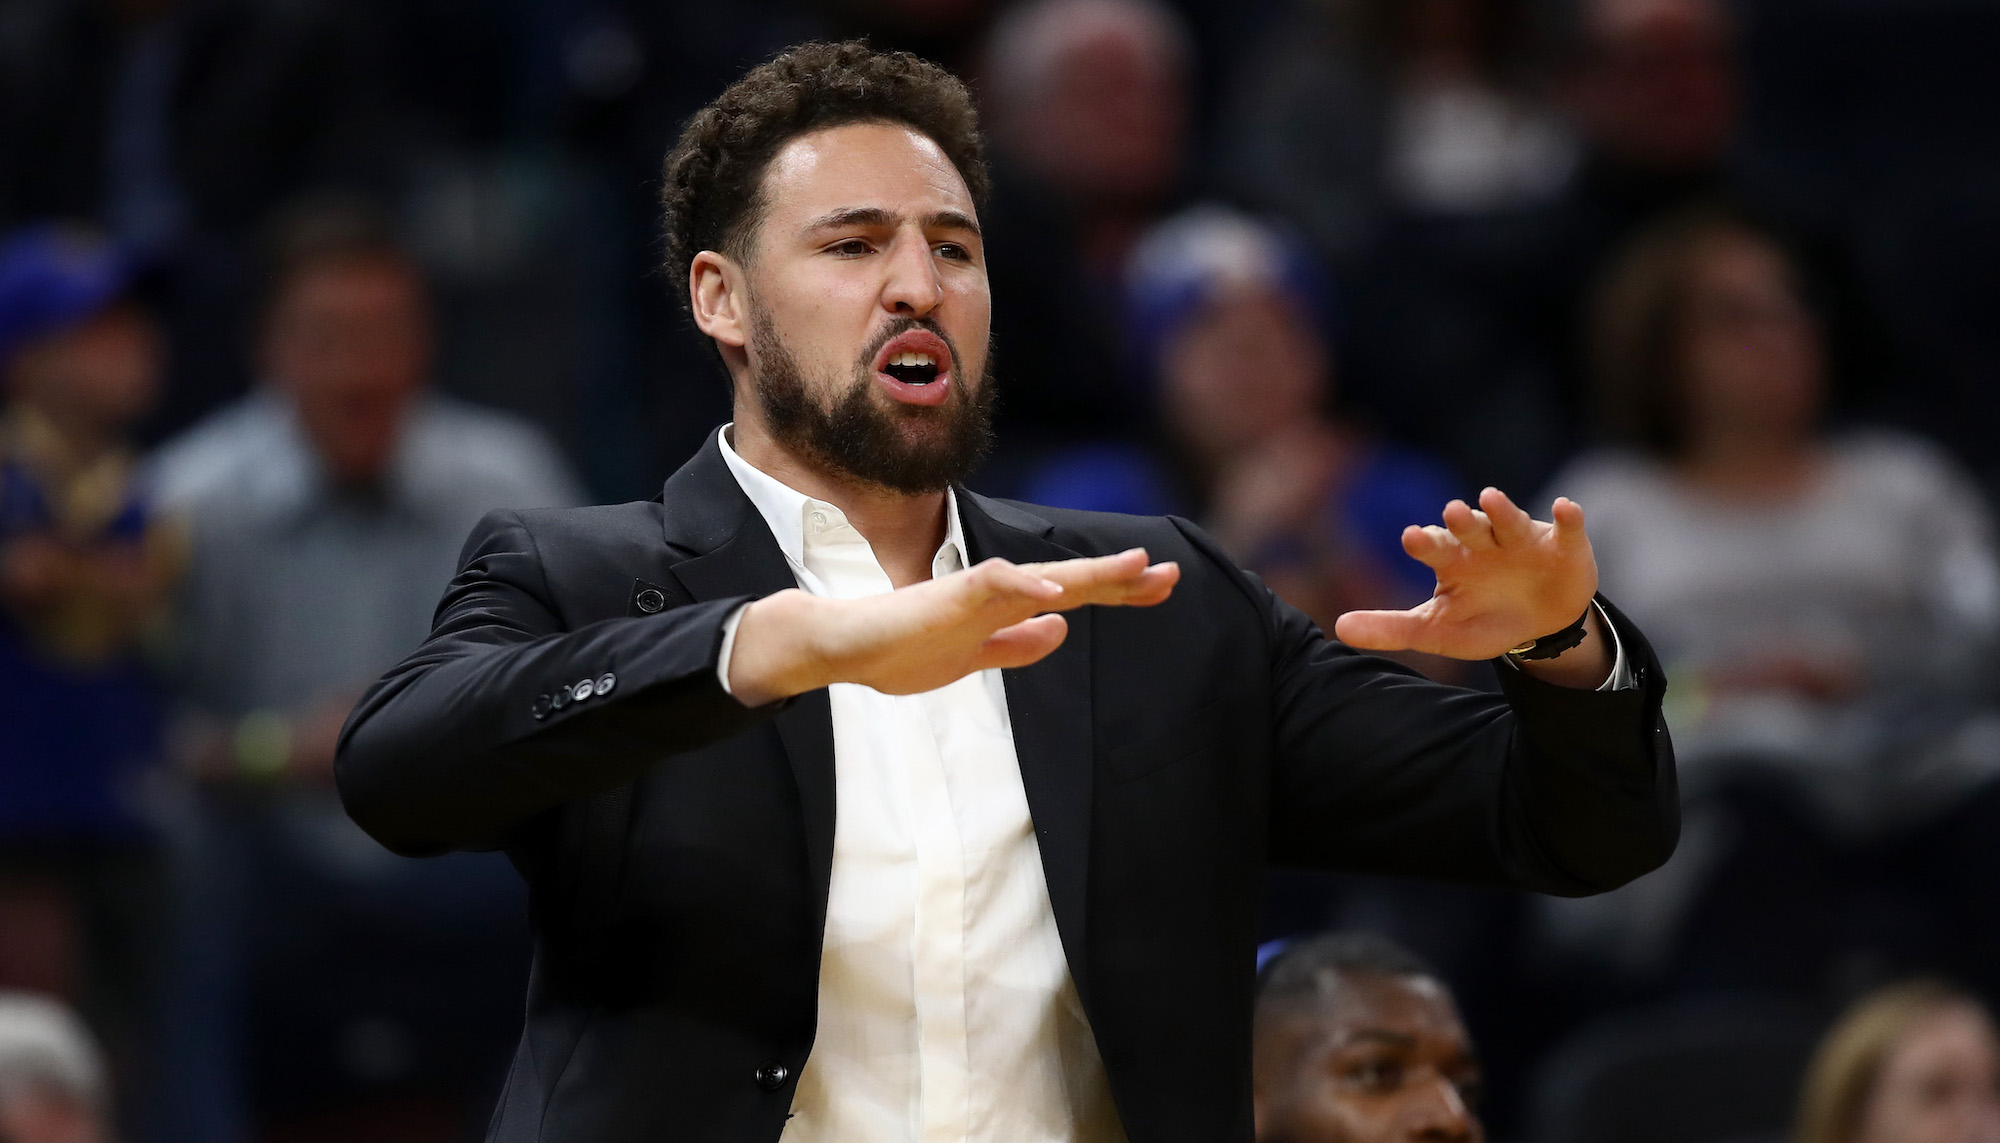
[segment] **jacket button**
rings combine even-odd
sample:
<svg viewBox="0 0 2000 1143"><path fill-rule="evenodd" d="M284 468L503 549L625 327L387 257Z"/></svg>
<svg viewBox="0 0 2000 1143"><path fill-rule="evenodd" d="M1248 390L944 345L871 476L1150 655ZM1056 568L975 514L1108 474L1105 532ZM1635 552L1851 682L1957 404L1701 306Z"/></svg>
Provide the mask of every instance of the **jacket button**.
<svg viewBox="0 0 2000 1143"><path fill-rule="evenodd" d="M594 684L591 679L587 678L575 683L572 689L574 700L580 702L592 697L594 693Z"/></svg>
<svg viewBox="0 0 2000 1143"><path fill-rule="evenodd" d="M636 604L639 610L647 614L657 613L663 609L666 601L662 592L657 589L649 588L640 592L636 598Z"/></svg>
<svg viewBox="0 0 2000 1143"><path fill-rule="evenodd" d="M764 1090L774 1092L783 1087L789 1077L789 1069L781 1063L771 1062L757 1069L754 1076L755 1082Z"/></svg>
<svg viewBox="0 0 2000 1143"><path fill-rule="evenodd" d="M615 674L607 672L599 677L595 683L595 694L600 697L610 694L617 682Z"/></svg>
<svg viewBox="0 0 2000 1143"><path fill-rule="evenodd" d="M542 694L535 699L531 709L532 717L537 720L544 720L552 709L553 701L550 695Z"/></svg>
<svg viewBox="0 0 2000 1143"><path fill-rule="evenodd" d="M557 711L565 709L571 702L573 697L569 687L563 686L555 689L552 699L552 708Z"/></svg>

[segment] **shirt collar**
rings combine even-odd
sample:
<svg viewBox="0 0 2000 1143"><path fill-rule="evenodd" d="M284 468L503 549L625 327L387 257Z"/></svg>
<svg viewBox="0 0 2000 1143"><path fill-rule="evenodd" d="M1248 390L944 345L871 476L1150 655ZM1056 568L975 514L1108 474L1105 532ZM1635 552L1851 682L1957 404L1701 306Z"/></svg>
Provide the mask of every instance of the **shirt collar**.
<svg viewBox="0 0 2000 1143"><path fill-rule="evenodd" d="M837 507L798 492L745 461L734 450L731 440L732 422L720 428L718 443L725 462L736 481L756 508L777 541L787 560L795 570L803 569L807 514L816 509L839 512ZM933 561L934 575L971 566L954 489L946 488L947 534ZM950 567L948 557L956 557L956 568Z"/></svg>

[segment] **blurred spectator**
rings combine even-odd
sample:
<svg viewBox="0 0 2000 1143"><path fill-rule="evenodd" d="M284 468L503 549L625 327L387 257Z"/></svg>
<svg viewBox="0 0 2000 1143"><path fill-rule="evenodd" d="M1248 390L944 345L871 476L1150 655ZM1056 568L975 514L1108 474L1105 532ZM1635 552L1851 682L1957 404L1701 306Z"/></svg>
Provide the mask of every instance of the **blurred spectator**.
<svg viewBox="0 0 2000 1143"><path fill-rule="evenodd" d="M1807 1073L1799 1107L1796 1143L2000 1143L2000 1040L1989 1012L1970 994L1934 982L1920 981L1881 989L1853 1005L1822 1042Z"/></svg>
<svg viewBox="0 0 2000 1143"><path fill-rule="evenodd" d="M244 228L291 194L331 182L387 190L399 127L361 5L313 0L274 4L251 0L9 0L0 39L0 226L53 215L94 219L160 267L175 360L163 420L177 426L241 388L239 309L244 298Z"/></svg>
<svg viewBox="0 0 2000 1143"><path fill-rule="evenodd" d="M1969 479L1926 442L1882 432L1829 432L1821 423L1827 363L1823 335L1786 252L1763 231L1731 214L1707 211L1672 218L1647 231L1616 265L1597 301L1592 336L1601 417L1622 445L1576 462L1551 487L1586 507L1605 591L1644 626L1676 684L1669 706L1687 809L1681 848L1666 868L1602 899L1547 905L1575 937L1594 930L1633 967L1657 968L1681 956L1703 983L1811 991L1836 985L1842 958L1862 954L1950 967L1981 983L1993 979L2000 936L1990 905L2000 874L2000 754L1995 753L1991 655L2000 626L2000 565L1986 508Z"/></svg>
<svg viewBox="0 0 2000 1143"><path fill-rule="evenodd" d="M1058 506L1134 512L1180 512L1201 516L1224 545L1286 598L1328 628L1339 614L1358 608L1413 606L1430 596L1434 581L1427 568L1403 553L1400 538L1406 525L1429 521L1454 494L1452 477L1420 453L1383 445L1355 426L1330 417L1334 367L1327 339L1328 287L1306 247L1277 228L1224 208L1205 205L1176 216L1148 233L1134 253L1128 273L1129 325L1139 371L1158 385L1152 400L1134 394L1134 407L1157 405L1163 440L1157 454L1132 447L1093 446L1063 454L1039 470L1026 497ZM1428 668L1446 670L1444 661L1426 661Z"/></svg>
<svg viewBox="0 0 2000 1143"><path fill-rule="evenodd" d="M1253 1033L1253 1093L1258 1143L1475 1143L1486 1138L1478 1116L1481 1066L1448 987L1417 957L1384 938L1358 932L1323 935L1290 944L1265 964L1258 976Z"/></svg>
<svg viewBox="0 0 2000 1143"><path fill-rule="evenodd" d="M1122 270L1133 244L1177 195L1185 157L1191 62L1188 33L1176 13L1154 0L1031 0L998 20L986 51L981 93L995 158L995 192L985 213L997 364L1002 386L1002 448L1027 449L1047 437L1132 428L1134 417L1121 387L1117 339Z"/></svg>
<svg viewBox="0 0 2000 1143"><path fill-rule="evenodd" d="M115 1136L107 1114L109 1103L105 1068L93 1038L77 1016L52 998L25 992L0 992L0 1139L8 1143L111 1143Z"/></svg>
<svg viewBox="0 0 2000 1143"><path fill-rule="evenodd" d="M1514 209L1404 219L1365 250L1355 265L1351 387L1360 405L1379 413L1388 432L1428 442L1473 481L1519 491L1539 486L1580 443L1582 388L1577 350L1585 297L1605 258L1636 229L1662 214L1726 191L1757 200L1733 151L1741 111L1735 26L1721 0L1579 0L1556 6L1554 66L1543 86L1553 89L1583 135L1583 152L1554 196Z"/></svg>
<svg viewBox="0 0 2000 1143"><path fill-rule="evenodd" d="M1684 786L1698 789L1718 759L1751 754L1789 768L1831 812L1875 820L1931 802L1948 775L1875 765L1893 733L1897 703L1983 695L2000 618L2000 565L1986 508L1970 480L1936 450L1918 439L1875 432L1830 433L1823 427L1827 358L1821 329L1786 252L1764 232L1728 214L1705 212L1672 219L1645 233L1614 268L1595 309L1592 344L1602 419L1622 445L1579 461L1556 479L1552 490L1586 505L1605 588L1642 623L1676 679L1675 733ZM1960 781L1991 776L1984 767Z"/></svg>
<svg viewBox="0 0 2000 1143"><path fill-rule="evenodd" d="M519 1020L505 1003L525 967L525 927L517 880L499 859L469 855L420 864L384 855L345 818L330 783L335 737L360 687L421 640L471 524L487 510L575 503L575 486L547 438L526 424L427 392L432 333L423 278L382 218L355 204L329 200L293 210L275 231L259 361L265 384L163 449L153 471L161 497L189 515L190 565L177 619L175 680L186 711L181 747L193 772L211 782L188 842L169 1057L173 1137L215 1142L245 1138L249 1117L297 1119L409 1088L468 1102Z"/></svg>
<svg viewBox="0 0 2000 1143"><path fill-rule="evenodd" d="M1298 219L1325 251L1342 264L1374 237L1385 213L1446 214L1498 210L1546 200L1559 190L1576 164L1576 145L1568 130L1544 106L1531 63L1529 6L1517 0L1341 0L1298 4L1239 71L1221 132L1220 162L1232 192Z"/></svg>
<svg viewBox="0 0 2000 1143"><path fill-rule="evenodd" d="M1584 0L1575 7L1572 48L1575 54L1567 80L1572 110L1590 141L1595 177L1651 181L1659 193L1671 194L1670 182L1712 178L1734 141L1741 105L1734 20L1719 0Z"/></svg>
<svg viewBox="0 0 2000 1143"><path fill-rule="evenodd" d="M312 204L292 214L276 240L259 361L267 383L161 449L152 466L159 497L189 514L193 549L180 633L179 687L195 708L233 720L258 712L287 718L284 753L257 762L298 776L324 778L337 730L362 684L424 637L437 596L455 569L457 551L472 523L487 509L575 503L579 490L549 440L528 424L426 390L434 338L422 276L383 220L354 203ZM202 764L228 774L247 761L231 746Z"/></svg>
<svg viewBox="0 0 2000 1143"><path fill-rule="evenodd" d="M139 640L165 601L176 563L173 538L133 482L125 435L156 397L162 350L157 329L144 308L130 297L131 265L119 251L87 233L45 225L16 233L0 245L0 374L5 378L5 403L0 415L0 702L9 761L0 772L0 836L13 843L129 840L141 830L137 772L156 760L159 748L157 700L138 653Z"/></svg>
<svg viewBox="0 0 2000 1143"><path fill-rule="evenodd" d="M146 899L151 895L153 838L143 790L162 748L162 705L140 645L160 614L179 561L178 532L162 525L151 501L134 486L127 434L157 396L163 351L154 321L133 295L133 264L118 248L83 230L40 224L0 241L0 546L0 944L0 987L30 987L84 1004L121 1051L128 1048L144 1003Z"/></svg>

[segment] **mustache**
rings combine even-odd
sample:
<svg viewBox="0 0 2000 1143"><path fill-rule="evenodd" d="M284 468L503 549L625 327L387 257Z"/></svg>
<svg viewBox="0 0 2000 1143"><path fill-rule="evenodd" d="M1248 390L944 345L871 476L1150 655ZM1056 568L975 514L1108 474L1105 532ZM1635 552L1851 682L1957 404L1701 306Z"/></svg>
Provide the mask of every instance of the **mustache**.
<svg viewBox="0 0 2000 1143"><path fill-rule="evenodd" d="M864 374L868 373L881 349L892 339L912 330L920 329L931 333L944 342L951 355L954 370L963 369L963 359L953 338L936 322L928 318L901 316L892 319L868 341L859 358L861 369Z"/></svg>

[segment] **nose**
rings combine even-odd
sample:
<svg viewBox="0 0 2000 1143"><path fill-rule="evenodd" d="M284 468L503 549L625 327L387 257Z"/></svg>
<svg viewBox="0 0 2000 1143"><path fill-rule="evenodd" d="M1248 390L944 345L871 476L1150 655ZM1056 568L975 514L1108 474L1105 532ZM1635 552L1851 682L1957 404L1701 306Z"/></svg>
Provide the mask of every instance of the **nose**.
<svg viewBox="0 0 2000 1143"><path fill-rule="evenodd" d="M882 290L881 303L885 309L899 316L924 317L943 301L944 291L928 242L920 232L901 232L897 237L885 261L886 275Z"/></svg>
<svg viewBox="0 0 2000 1143"><path fill-rule="evenodd" d="M1477 1143L1481 1140L1480 1125L1465 1103L1456 1086L1443 1076L1439 1075L1432 1078L1417 1097L1418 1107L1412 1117L1410 1139L1419 1143Z"/></svg>

